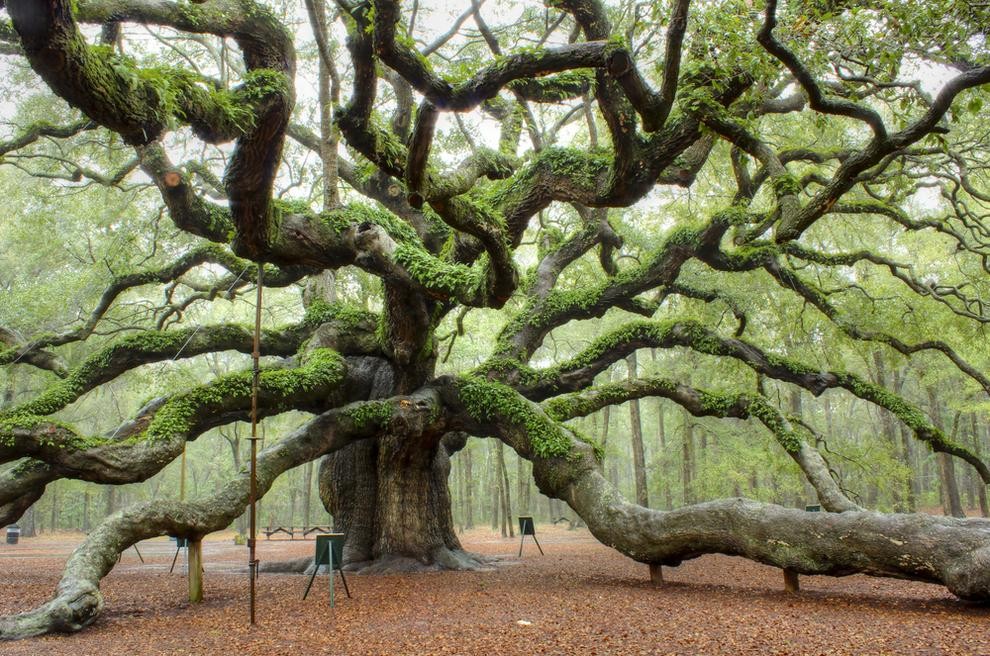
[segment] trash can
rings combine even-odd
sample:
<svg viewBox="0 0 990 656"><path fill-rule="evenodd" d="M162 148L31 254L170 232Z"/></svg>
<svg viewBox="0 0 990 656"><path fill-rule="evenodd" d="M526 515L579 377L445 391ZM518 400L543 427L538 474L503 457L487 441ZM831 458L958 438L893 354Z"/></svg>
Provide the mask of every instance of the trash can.
<svg viewBox="0 0 990 656"><path fill-rule="evenodd" d="M7 544L17 544L21 533L21 528L17 525L12 525L7 527L6 538Z"/></svg>

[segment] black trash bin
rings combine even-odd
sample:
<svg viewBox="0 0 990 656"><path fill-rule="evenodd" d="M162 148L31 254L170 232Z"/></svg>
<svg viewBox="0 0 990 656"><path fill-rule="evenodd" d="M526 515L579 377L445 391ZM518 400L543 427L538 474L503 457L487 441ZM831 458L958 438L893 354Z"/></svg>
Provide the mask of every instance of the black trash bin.
<svg viewBox="0 0 990 656"><path fill-rule="evenodd" d="M21 533L21 528L16 525L7 526L6 539L7 544L17 544Z"/></svg>

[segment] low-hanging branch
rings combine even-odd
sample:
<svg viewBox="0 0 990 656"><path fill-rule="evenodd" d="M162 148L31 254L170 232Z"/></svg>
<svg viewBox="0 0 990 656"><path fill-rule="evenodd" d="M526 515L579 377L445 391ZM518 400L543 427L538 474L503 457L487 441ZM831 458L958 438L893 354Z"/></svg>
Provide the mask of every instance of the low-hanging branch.
<svg viewBox="0 0 990 656"><path fill-rule="evenodd" d="M695 321L673 321L660 322L648 321L632 322L601 337L577 356L552 368L536 371L519 367L501 371L492 369L498 376L514 379L519 390L527 398L540 400L588 386L597 374L639 348L661 348L686 347L700 353L737 360L757 373L797 385L817 395L828 389L841 388L857 397L889 411L913 431L916 437L936 451L954 455L972 464L986 484L990 484L990 470L980 457L967 448L951 440L916 407L881 386L870 383L851 373L823 370L789 359L767 353L753 344L735 338L723 337Z"/></svg>
<svg viewBox="0 0 990 656"><path fill-rule="evenodd" d="M53 383L33 399L0 411L0 420L17 415L50 415L73 403L88 392L116 378L126 372L150 363L190 358L204 354L231 350L249 354L253 347L252 333L249 327L232 324L201 326L169 331L144 331L116 340L108 346L99 350L68 372L64 379ZM261 343L261 355L288 357L296 353L301 345L320 325L314 316L307 321L285 329L263 331Z"/></svg>
<svg viewBox="0 0 990 656"><path fill-rule="evenodd" d="M19 361L29 363L46 362L51 359L43 355L43 349L85 340L90 337L118 299L126 292L142 286L157 283L170 283L176 281L196 267L208 263L220 265L232 272L236 271L235 278L249 278L258 266L238 258L224 248L208 244L193 249L160 268L114 275L100 297L92 311L81 326L58 333L41 335L28 340L3 339L3 335L9 332L0 327L0 340L8 343L8 347L0 352L0 365ZM276 287L286 286L301 278L301 273L291 269L279 270L269 267L273 271L266 273L270 278L269 286Z"/></svg>
<svg viewBox="0 0 990 656"><path fill-rule="evenodd" d="M796 462L815 490L824 508L831 512L863 510L846 496L832 477L829 467L816 448L810 445L788 419L763 396L755 395L710 392L694 388L663 377L648 377L599 385L545 401L541 404L548 416L559 422L590 414L603 408L636 399L658 397L672 400L695 416L744 419L755 417L768 429L788 455Z"/></svg>
<svg viewBox="0 0 990 656"><path fill-rule="evenodd" d="M135 419L125 424L108 436L85 436L66 425L43 416L16 412L0 416L0 462L8 462L23 457L29 457L46 462L64 476L104 483L123 483L143 480L177 457L188 440L193 440L208 429L247 417L251 398L251 372L240 372L219 377L216 381L169 397L155 400L143 408ZM340 403L346 396L347 366L345 360L333 350L315 350L302 365L296 368L269 368L262 371L259 383L259 407L263 416L287 411L320 409Z"/></svg>
<svg viewBox="0 0 990 656"><path fill-rule="evenodd" d="M20 639L56 631L69 632L78 631L93 622L102 611L104 603L98 583L116 564L121 553L141 540L166 535L197 539L226 527L243 511L248 501L250 484L248 472L242 470L214 495L190 502L162 500L139 504L112 515L102 522L70 556L54 599L32 611L0 618L0 640ZM374 437L394 422L400 422L411 435L442 430L443 418L437 411L437 395L425 392L415 396L357 403L324 412L259 454L257 466L257 492L259 500L283 472L359 440Z"/></svg>
<svg viewBox="0 0 990 656"><path fill-rule="evenodd" d="M676 566L686 560L712 553L736 555L801 574L842 576L857 573L940 583L962 599L990 600L990 521L923 515L888 515L865 511L814 513L742 499L712 501L669 511L652 510L627 502L603 476L593 448L544 414L540 407L503 385L475 378L449 379L441 392L446 403L469 419L463 428L472 434L496 436L533 464L533 474L543 494L564 500L586 523L597 539L638 561L658 565Z"/></svg>

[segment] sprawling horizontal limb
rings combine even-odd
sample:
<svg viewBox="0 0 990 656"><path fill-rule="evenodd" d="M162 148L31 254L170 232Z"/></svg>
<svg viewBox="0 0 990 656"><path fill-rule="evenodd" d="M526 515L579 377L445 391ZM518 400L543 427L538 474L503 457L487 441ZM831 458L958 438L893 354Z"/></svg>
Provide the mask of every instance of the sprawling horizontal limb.
<svg viewBox="0 0 990 656"><path fill-rule="evenodd" d="M630 323L598 339L581 353L553 368L537 371L520 367L506 369L502 366L491 369L492 373L512 381L526 397L537 400L579 389L591 384L595 376L613 363L640 348L657 348L686 347L701 353L735 359L761 374L800 386L817 395L828 389L841 389L891 412L934 450L954 455L970 463L986 483L990 483L990 470L982 460L968 449L950 439L918 409L900 397L879 386L863 380L854 374L824 370L768 353L753 344L736 338L724 337L695 321L639 321ZM481 371L489 370L488 366L481 366Z"/></svg>
<svg viewBox="0 0 990 656"><path fill-rule="evenodd" d="M203 354L231 350L249 354L253 348L253 333L250 328L233 324L224 324L163 331L143 331L126 336L97 351L67 373L63 379L50 385L34 398L11 408L0 411L0 419L17 415L50 415L72 403L88 392L139 366L161 361L190 358ZM378 351L373 335L374 329L373 318L355 311L346 319L340 318L345 311L338 306L318 305L310 310L301 323L281 329L265 329L261 331L260 352L262 356L292 357L319 328L325 334L332 331L337 335L333 347L344 355L371 355Z"/></svg>
<svg viewBox="0 0 990 656"><path fill-rule="evenodd" d="M693 505L670 511L651 510L627 502L603 476L593 448L545 414L541 408L503 385L473 378L449 379L443 389L444 399L453 412L461 409L465 429L476 435L496 435L533 464L534 475L542 493L567 501L600 541L641 562L676 566L685 560L711 553L735 555L803 574L842 576L857 573L940 583L962 599L990 600L990 522L923 515L890 515L872 512L812 513L741 499L730 499Z"/></svg>
<svg viewBox="0 0 990 656"><path fill-rule="evenodd" d="M52 467L43 462L32 459L26 459L0 474L0 523L7 525L16 522L43 494L48 483L57 479L58 475Z"/></svg>
<svg viewBox="0 0 990 656"><path fill-rule="evenodd" d="M0 618L0 639L17 639L54 632L70 632L80 630L94 621L103 609L103 598L99 590L99 582L115 565L120 553L141 540L164 535L172 535L195 539L226 527L243 512L249 498L250 486L249 474L243 470L215 495L190 502L159 500L132 506L105 519L70 556L54 598L39 608L22 614ZM410 434L421 432L428 426L438 430L443 421L436 394L425 391L410 397L398 397L385 401L359 402L323 413L259 454L257 466L257 486L259 499L282 473L361 439L374 437L397 422Z"/></svg>
<svg viewBox="0 0 990 656"><path fill-rule="evenodd" d="M0 416L0 461L9 461L26 456L41 460L53 466L61 475L104 483L123 483L144 480L180 454L184 444L210 428L246 417L251 405L251 372L241 372L220 377L216 381L167 398L154 401L138 412L137 418L123 425L109 437L81 435L70 427L42 416L15 412ZM267 369L262 371L259 382L259 406L264 415L295 409L325 408L346 399L347 364L343 357L328 349L314 351L303 365L294 369Z"/></svg>
<svg viewBox="0 0 990 656"><path fill-rule="evenodd" d="M862 509L844 494L832 476L829 467L817 449L807 442L800 427L795 425L763 396L746 394L714 393L694 388L669 379L655 376L604 384L546 400L542 405L548 415L557 422L589 414L605 407L647 397L658 397L670 399L685 408L694 416L743 419L756 418L768 429L785 451L798 465L816 492L822 504L828 511L839 512Z"/></svg>
<svg viewBox="0 0 990 656"><path fill-rule="evenodd" d="M236 257L224 247L208 244L190 250L169 263L157 268L118 274L113 276L102 293L94 308L81 324L64 331L35 336L28 340L19 338L14 332L0 326L0 342L8 347L0 350L0 366L17 362L30 363L40 368L49 369L62 377L69 373L58 358L43 349L86 340L94 333L122 294L139 287L156 283L173 283L198 266L209 263L219 265L230 271L235 280L227 286L228 291L257 277L257 265ZM270 287L284 287L298 281L306 273L298 267L279 269L268 266L266 270L266 285ZM161 337L160 341L165 342L169 337ZM142 338L135 338L139 343Z"/></svg>

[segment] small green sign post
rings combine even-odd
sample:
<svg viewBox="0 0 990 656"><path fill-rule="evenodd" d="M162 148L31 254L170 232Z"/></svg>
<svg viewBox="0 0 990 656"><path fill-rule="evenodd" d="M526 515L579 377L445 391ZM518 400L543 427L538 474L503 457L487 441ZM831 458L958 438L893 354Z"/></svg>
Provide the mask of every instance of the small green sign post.
<svg viewBox="0 0 990 656"><path fill-rule="evenodd" d="M319 569L323 565L327 565L329 574L329 600L331 609L335 605L334 584L335 572L339 571L347 596L351 597L344 573L342 569L343 551L345 537L344 533L330 533L332 534L317 535L314 560L314 570L304 593L304 601L308 595Z"/></svg>
<svg viewBox="0 0 990 656"><path fill-rule="evenodd" d="M535 523L532 516L518 516L519 526L519 530L521 537L519 552L519 558L522 554L523 545L526 535L531 535L542 556L544 553L535 535Z"/></svg>
<svg viewBox="0 0 990 656"><path fill-rule="evenodd" d="M176 550L170 569L170 575L174 570L178 556L182 548L186 548L188 554L188 544L189 542L187 538L172 537L176 543Z"/></svg>

